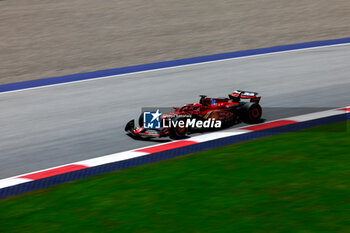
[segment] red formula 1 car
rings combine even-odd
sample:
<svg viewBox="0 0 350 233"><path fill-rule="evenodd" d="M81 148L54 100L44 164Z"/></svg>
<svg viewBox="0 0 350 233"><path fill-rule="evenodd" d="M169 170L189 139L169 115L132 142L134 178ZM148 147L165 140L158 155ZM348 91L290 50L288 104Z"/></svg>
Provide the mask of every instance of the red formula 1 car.
<svg viewBox="0 0 350 233"><path fill-rule="evenodd" d="M218 128L226 127L242 121L252 123L260 122L259 121L262 115L262 109L259 104L261 97L255 92L237 90L227 96L229 98L210 98L204 95L200 95L199 103L187 104L179 108L174 107L172 112L165 114L161 114L158 109L156 112L143 112L139 118L139 127L135 127L135 121L133 120L129 121L125 127L125 131L129 133L133 137L137 138L164 137L169 136L170 138L177 139L186 137L189 133L201 130L208 130ZM148 123L146 120L148 116Z"/></svg>

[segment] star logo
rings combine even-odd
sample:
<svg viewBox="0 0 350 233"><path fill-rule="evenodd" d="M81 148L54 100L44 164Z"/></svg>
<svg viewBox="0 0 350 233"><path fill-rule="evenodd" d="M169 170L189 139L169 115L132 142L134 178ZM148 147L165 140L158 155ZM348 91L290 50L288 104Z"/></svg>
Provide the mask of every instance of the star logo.
<svg viewBox="0 0 350 233"><path fill-rule="evenodd" d="M160 114L159 109L156 109L158 110L154 113L152 113L150 114L154 117L151 119L151 123L152 122L157 119L159 119L157 118L161 116L161 112Z"/></svg>

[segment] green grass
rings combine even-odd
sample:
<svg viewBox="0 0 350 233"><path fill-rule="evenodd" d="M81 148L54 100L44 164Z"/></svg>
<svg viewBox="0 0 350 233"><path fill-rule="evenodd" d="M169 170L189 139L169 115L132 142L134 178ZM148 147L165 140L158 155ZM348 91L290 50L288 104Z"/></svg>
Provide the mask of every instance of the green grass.
<svg viewBox="0 0 350 233"><path fill-rule="evenodd" d="M0 232L187 232L295 232L350 232L350 124L339 123L308 130L268 137L189 155L157 163L109 173L56 186L0 200Z"/></svg>

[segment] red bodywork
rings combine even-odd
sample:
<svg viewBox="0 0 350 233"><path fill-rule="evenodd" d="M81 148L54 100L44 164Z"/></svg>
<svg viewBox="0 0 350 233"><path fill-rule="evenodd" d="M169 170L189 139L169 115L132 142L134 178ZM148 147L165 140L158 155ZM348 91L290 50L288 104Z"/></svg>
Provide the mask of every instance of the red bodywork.
<svg viewBox="0 0 350 233"><path fill-rule="evenodd" d="M205 120L210 118L212 119L219 120L224 123L232 122L239 119L240 111L241 106L248 102L254 102L258 104L260 101L261 97L256 95L259 93L252 92L240 91L236 91L231 93L228 98L209 98L205 96L201 96L199 103L187 104L179 108L173 106L174 111L168 114L164 114L161 116L161 120L172 117L177 116L181 116L185 115ZM162 128L158 130L150 129L146 129L142 126L135 128L133 125L131 128L127 125L125 129L134 136L155 137L160 137L169 136L170 132L169 128Z"/></svg>

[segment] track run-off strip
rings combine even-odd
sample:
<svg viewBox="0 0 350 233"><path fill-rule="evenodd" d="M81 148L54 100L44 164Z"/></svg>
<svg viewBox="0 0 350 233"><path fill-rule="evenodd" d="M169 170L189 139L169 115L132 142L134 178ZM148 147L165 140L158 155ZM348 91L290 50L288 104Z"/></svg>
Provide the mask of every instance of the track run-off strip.
<svg viewBox="0 0 350 233"><path fill-rule="evenodd" d="M76 162L12 177L0 180L0 198L6 197L61 183L108 172L164 160L191 153L218 147L230 144L262 137L287 132L308 128L319 125L348 120L350 115L350 106L336 109L302 115L244 127L232 129L232 131L214 132L188 138L188 139L179 140L156 145L117 153L91 159Z"/></svg>
<svg viewBox="0 0 350 233"><path fill-rule="evenodd" d="M155 70L168 69L185 66L222 61L247 57L266 55L287 52L325 47L335 46L349 44L350 42L350 38L341 38L339 39L335 39L319 41L315 41L295 44L285 45L247 50L224 53L204 56L167 61L131 66L83 73L54 77L40 79L0 85L0 94L31 89L60 85L79 82L97 79L111 78L117 76L151 71Z"/></svg>

